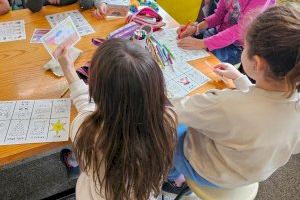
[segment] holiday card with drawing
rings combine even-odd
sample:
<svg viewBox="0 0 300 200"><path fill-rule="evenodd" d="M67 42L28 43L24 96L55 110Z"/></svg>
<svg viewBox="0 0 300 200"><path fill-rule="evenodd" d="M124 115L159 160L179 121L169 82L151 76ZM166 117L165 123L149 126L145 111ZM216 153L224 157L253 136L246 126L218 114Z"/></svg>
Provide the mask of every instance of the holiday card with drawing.
<svg viewBox="0 0 300 200"><path fill-rule="evenodd" d="M31 143L50 142L67 141L69 136L70 108L71 104L69 99L52 99L50 100L31 100L9 101L0 101L0 145L18 144Z"/></svg>

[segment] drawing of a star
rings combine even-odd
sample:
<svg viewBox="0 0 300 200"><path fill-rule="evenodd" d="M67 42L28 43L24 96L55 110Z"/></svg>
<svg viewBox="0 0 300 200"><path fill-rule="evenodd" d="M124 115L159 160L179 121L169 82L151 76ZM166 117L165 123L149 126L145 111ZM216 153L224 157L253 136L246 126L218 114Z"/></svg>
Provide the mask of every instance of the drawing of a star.
<svg viewBox="0 0 300 200"><path fill-rule="evenodd" d="M64 127L65 123L61 123L59 119L58 121L57 121L54 123L52 123L52 131L55 131L56 133L57 136L61 131L65 130Z"/></svg>

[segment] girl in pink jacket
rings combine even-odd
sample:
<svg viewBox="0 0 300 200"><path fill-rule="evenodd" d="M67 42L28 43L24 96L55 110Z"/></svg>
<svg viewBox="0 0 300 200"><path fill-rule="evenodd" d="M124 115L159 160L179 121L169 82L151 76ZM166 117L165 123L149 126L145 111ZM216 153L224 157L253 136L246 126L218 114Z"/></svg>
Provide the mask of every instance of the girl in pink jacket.
<svg viewBox="0 0 300 200"><path fill-rule="evenodd" d="M220 0L214 14L206 18L200 23L195 23L187 27L181 25L178 31L178 46L185 49L202 49L206 48L213 53L214 53L217 58L223 62L227 62L232 64L236 64L240 62L240 58L242 50L241 32L243 25L243 17L251 12L259 9L264 10L268 7L275 4L275 0ZM197 39L200 32L202 33L200 38L205 38L203 39ZM194 34L197 38L192 37Z"/></svg>

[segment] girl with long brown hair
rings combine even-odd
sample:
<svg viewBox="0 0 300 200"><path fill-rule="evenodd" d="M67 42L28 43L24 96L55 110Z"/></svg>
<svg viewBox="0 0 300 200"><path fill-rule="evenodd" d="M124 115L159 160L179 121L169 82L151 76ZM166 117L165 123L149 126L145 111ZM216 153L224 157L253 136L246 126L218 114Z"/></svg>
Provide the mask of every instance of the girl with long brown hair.
<svg viewBox="0 0 300 200"><path fill-rule="evenodd" d="M153 58L144 50L128 41L114 39L106 42L96 50L92 59L89 74L89 85L85 85L83 81L79 79L69 58L67 49L62 47L58 50L57 55L65 76L70 85L71 98L78 112L77 116L72 123L70 135L77 155L82 172L77 182L76 191L76 197L80 200L96 199L119 200L145 200L150 199L159 194L162 181L165 179L172 164L173 151L176 145L176 121L175 116L171 109L166 107L167 99L164 88L164 80L161 70Z"/></svg>
<svg viewBox="0 0 300 200"><path fill-rule="evenodd" d="M256 81L256 85L252 85L248 78L240 73L235 67L229 64L221 64L215 67L215 72L220 75L233 80L237 90L212 90L204 94L199 94L170 101L174 106L179 122L186 124L189 128L185 135L180 135L178 139L182 149L176 151L174 158L175 171L173 168L169 176L169 181L164 184L164 190L172 192L181 185L184 180L179 181L180 173L202 186L229 188L233 188L265 180L280 167L287 163L292 154L300 153L300 25L300 11L290 6L276 6L268 9L254 20L247 32L245 40L245 48L242 54L241 60L247 75Z"/></svg>

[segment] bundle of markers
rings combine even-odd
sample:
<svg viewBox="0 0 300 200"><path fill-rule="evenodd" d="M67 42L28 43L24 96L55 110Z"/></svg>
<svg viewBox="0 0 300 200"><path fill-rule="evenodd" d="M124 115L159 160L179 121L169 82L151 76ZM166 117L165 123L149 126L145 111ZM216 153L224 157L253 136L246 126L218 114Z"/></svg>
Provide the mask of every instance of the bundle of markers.
<svg viewBox="0 0 300 200"><path fill-rule="evenodd" d="M139 29L140 30L136 30L133 35L133 38L136 40L144 40L147 36L147 32L145 30Z"/></svg>
<svg viewBox="0 0 300 200"><path fill-rule="evenodd" d="M151 36L147 38L146 37L146 41L147 47L149 51L162 69L164 66L168 66L168 65L172 66L174 62L173 61L174 57L171 52L164 44L160 44L154 37Z"/></svg>

